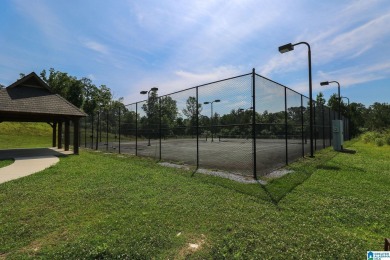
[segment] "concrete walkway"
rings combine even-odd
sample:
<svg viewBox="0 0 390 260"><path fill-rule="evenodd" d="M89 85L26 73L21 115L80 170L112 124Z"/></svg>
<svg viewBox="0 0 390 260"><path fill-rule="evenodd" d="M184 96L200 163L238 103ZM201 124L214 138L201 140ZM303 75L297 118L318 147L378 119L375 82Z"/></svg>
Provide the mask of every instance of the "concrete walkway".
<svg viewBox="0 0 390 260"><path fill-rule="evenodd" d="M2 183L26 176L30 175L37 172L41 171L55 164L59 161L59 156L65 156L73 153L70 151L64 151L59 149L53 148L35 148L31 149L18 149L0 150L0 160L9 159L15 159L14 163L8 166L0 168L0 183Z"/></svg>

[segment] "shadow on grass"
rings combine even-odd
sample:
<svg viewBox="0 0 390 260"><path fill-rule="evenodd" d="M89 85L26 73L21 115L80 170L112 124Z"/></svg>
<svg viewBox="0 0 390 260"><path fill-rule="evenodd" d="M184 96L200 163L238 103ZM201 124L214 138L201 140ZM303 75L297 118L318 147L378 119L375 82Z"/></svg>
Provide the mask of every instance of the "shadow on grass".
<svg viewBox="0 0 390 260"><path fill-rule="evenodd" d="M269 197L271 202L278 207L279 202L298 187L307 181L317 170L321 169L335 171L340 170L340 167L331 166L327 165L327 162L334 158L338 154L330 149L326 149L316 154L315 158L306 157L301 159L297 161L288 166L288 169L294 171L280 178L271 180L268 184L262 186L262 188L266 193Z"/></svg>
<svg viewBox="0 0 390 260"><path fill-rule="evenodd" d="M343 153L354 154L357 152L355 150L347 149L346 150L345 148L340 151Z"/></svg>
<svg viewBox="0 0 390 260"><path fill-rule="evenodd" d="M317 168L315 169L321 169L325 170L336 171L340 170L340 167L325 165L319 165L315 167Z"/></svg>

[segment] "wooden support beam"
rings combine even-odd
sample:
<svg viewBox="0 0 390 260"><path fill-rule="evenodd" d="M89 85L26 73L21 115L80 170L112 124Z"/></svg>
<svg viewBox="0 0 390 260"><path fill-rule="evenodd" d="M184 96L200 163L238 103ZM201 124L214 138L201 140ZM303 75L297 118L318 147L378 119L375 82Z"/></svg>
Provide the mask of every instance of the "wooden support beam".
<svg viewBox="0 0 390 260"><path fill-rule="evenodd" d="M52 147L56 147L56 143L57 135L56 137L57 129L57 122L54 122L52 126Z"/></svg>
<svg viewBox="0 0 390 260"><path fill-rule="evenodd" d="M69 151L70 139L70 124L69 120L66 120L65 123L65 151Z"/></svg>
<svg viewBox="0 0 390 260"><path fill-rule="evenodd" d="M58 122L58 134L57 138L58 142L58 149L62 149L62 121Z"/></svg>
<svg viewBox="0 0 390 260"><path fill-rule="evenodd" d="M78 118L73 120L74 129L73 136L74 134L73 141L73 153L76 155L80 154L79 153L79 145L80 147L79 140L79 120Z"/></svg>

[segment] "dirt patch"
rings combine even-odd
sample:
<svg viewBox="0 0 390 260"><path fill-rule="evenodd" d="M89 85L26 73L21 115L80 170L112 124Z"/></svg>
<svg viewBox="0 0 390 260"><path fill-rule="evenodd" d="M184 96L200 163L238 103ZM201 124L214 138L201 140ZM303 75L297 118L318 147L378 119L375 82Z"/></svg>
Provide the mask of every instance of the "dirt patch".
<svg viewBox="0 0 390 260"><path fill-rule="evenodd" d="M205 235L201 234L201 236L197 238L189 240L191 241L187 243L186 243L184 247L179 251L177 256L176 259L186 259L194 253L202 249L205 243L206 239Z"/></svg>

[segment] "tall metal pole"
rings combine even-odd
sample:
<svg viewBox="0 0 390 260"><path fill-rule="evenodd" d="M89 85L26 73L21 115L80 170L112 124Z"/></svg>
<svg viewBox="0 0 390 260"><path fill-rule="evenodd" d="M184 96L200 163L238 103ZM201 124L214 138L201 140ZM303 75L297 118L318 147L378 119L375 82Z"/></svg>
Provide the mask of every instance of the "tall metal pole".
<svg viewBox="0 0 390 260"><path fill-rule="evenodd" d="M151 141L150 143L151 135L151 128L150 119L148 118L149 125L148 134L149 138L148 139L148 146L151 146ZM150 103L150 98L149 93L150 95L150 89L148 92L148 106L150 110L149 104L150 106L149 101Z"/></svg>
<svg viewBox="0 0 390 260"><path fill-rule="evenodd" d="M213 105L214 101L212 102L211 103L211 118L210 116L211 130L212 138L211 142L213 142Z"/></svg>
<svg viewBox="0 0 390 260"><path fill-rule="evenodd" d="M136 104L135 124L135 137L136 141L135 146L135 154L137 157L138 153L137 155L138 147L138 101Z"/></svg>
<svg viewBox="0 0 390 260"><path fill-rule="evenodd" d="M285 107L285 144L286 148L285 146L286 165L288 165L288 122L287 101L287 89L285 86L284 90L284 94L285 100L284 99Z"/></svg>
<svg viewBox="0 0 390 260"><path fill-rule="evenodd" d="M255 87L255 78L256 72L255 74L255 70L253 67L252 74L252 109L252 134L253 154L253 176L257 181L257 166L256 161L257 157L256 152L256 124L255 120L256 106Z"/></svg>
<svg viewBox="0 0 390 260"><path fill-rule="evenodd" d="M119 143L118 148L118 152L120 155L121 151L121 110L119 106L118 108L118 126L119 124L118 129L118 139Z"/></svg>
<svg viewBox="0 0 390 260"><path fill-rule="evenodd" d="M339 104L338 115L338 119L341 120L341 102L340 89L340 85L337 81L336 83L338 84L338 102L339 100L338 104L339 102L338 106Z"/></svg>
<svg viewBox="0 0 390 260"><path fill-rule="evenodd" d="M108 138L109 124L108 125L109 117L108 108L106 108L106 115L107 113L106 118L106 151L108 151Z"/></svg>
<svg viewBox="0 0 390 260"><path fill-rule="evenodd" d="M196 105L197 103L196 112L196 139L197 153L196 157L197 156L196 164L197 168L196 169L200 168L199 167L199 106L198 91L198 87L196 87Z"/></svg>
<svg viewBox="0 0 390 260"><path fill-rule="evenodd" d="M309 72L309 89L310 115L310 149L311 149L310 153L310 157L314 157L313 137L313 108L312 89L312 75L311 56L311 49L309 44L304 42L302 42L302 43L307 45L308 49L308 54Z"/></svg>
<svg viewBox="0 0 390 260"><path fill-rule="evenodd" d="M312 78L311 57L311 49L310 45L306 42L298 42L300 43L293 44L289 43L285 45L279 47L279 52L282 53L288 52L294 50L294 46L302 44L306 45L308 48L308 52L309 82L309 94L310 114L310 157L314 157L313 136L313 110L312 89Z"/></svg>

